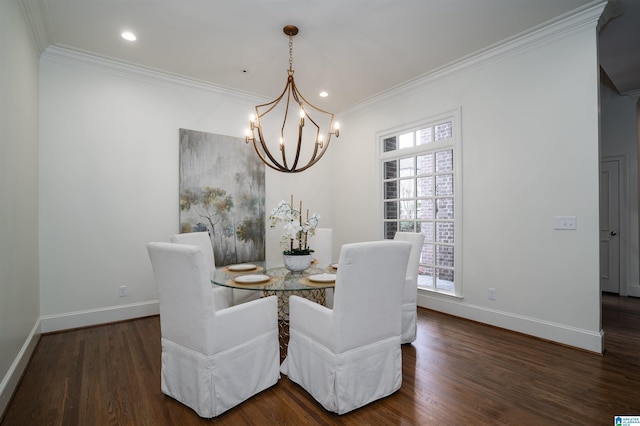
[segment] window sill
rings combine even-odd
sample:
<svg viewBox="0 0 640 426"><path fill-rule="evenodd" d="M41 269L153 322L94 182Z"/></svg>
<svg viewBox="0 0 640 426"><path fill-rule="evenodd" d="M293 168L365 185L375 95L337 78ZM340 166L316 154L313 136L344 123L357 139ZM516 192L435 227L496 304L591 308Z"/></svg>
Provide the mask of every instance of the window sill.
<svg viewBox="0 0 640 426"><path fill-rule="evenodd" d="M428 296L437 295L437 297L448 297L458 299L463 299L463 295L457 295L449 291L423 287L418 287L418 295Z"/></svg>

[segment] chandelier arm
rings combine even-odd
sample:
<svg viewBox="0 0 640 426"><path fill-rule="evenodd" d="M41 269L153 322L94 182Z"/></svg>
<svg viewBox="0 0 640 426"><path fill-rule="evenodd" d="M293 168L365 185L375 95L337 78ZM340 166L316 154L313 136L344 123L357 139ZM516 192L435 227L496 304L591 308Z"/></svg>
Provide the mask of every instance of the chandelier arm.
<svg viewBox="0 0 640 426"><path fill-rule="evenodd" d="M299 160L302 143L302 125L298 125L298 137L296 153L293 165L291 169L295 170Z"/></svg>
<svg viewBox="0 0 640 426"><path fill-rule="evenodd" d="M253 137L254 147L263 162L273 169L279 171L288 170L286 166L286 161L284 166L277 161L272 155L267 147L265 142L260 119L274 109L282 99L287 91L288 85L287 85L279 97L268 103L257 105L255 108L257 120L258 138L262 147L262 149L271 162L271 165L266 159L264 154L259 150L256 139ZM267 110L262 113L258 110L263 107L267 107Z"/></svg>
<svg viewBox="0 0 640 426"><path fill-rule="evenodd" d="M316 157L318 149L318 145L316 142L314 145L314 149L309 161L309 163L314 162L315 162Z"/></svg>
<svg viewBox="0 0 640 426"><path fill-rule="evenodd" d="M272 111L278 104L282 99L287 91L288 85L287 85L279 97L278 97L272 101L267 103L258 105L255 107L257 115L260 118ZM258 110L263 107L268 107L268 109L264 112L262 114L258 114Z"/></svg>
<svg viewBox="0 0 640 426"><path fill-rule="evenodd" d="M263 162L264 164L273 169L277 171L283 171L283 167L276 162L277 167L268 161L265 157L259 150L257 146L257 143L254 138L254 148L256 152Z"/></svg>
<svg viewBox="0 0 640 426"><path fill-rule="evenodd" d="M276 170L280 170L286 167L286 163L283 167L273 156L267 147L260 122L260 118L258 118L258 124L257 128L258 132L258 138L263 152L259 150L255 137L254 140L254 147L256 151L261 158L263 162ZM268 111L260 115L258 112L259 105L256 109L257 116L260 117L266 114ZM262 152L269 158L271 164L269 164L265 157ZM278 100L278 101L282 98L282 94ZM273 102L270 103L265 105L273 104ZM270 108L272 109L275 105ZM270 165L273 164L275 167Z"/></svg>
<svg viewBox="0 0 640 426"><path fill-rule="evenodd" d="M297 162L297 156L292 168L289 168L287 164L286 151L285 143L284 131L288 117L289 110L292 90L292 85L291 85L293 78L290 74L285 89L287 95L283 122L281 128L281 139L280 150L281 150L284 167L287 170L294 170Z"/></svg>
<svg viewBox="0 0 640 426"><path fill-rule="evenodd" d="M294 80L293 82L293 76L291 76L291 82L293 89L294 97L299 104L303 103L307 105L313 109L319 112L330 116L327 132L327 140L329 140L332 134L331 130L333 126L334 120L334 114L317 107L306 100L297 87ZM320 127L314 119L308 114L306 114L308 118L314 125L318 130L319 134ZM313 155L312 160L315 156L315 150ZM318 140L316 136L316 146ZM303 102L299 102L301 98Z"/></svg>
<svg viewBox="0 0 640 426"><path fill-rule="evenodd" d="M314 105L305 99L303 95L301 93L297 88L297 86L294 81L293 76L291 76L291 83L294 88L295 91L299 97L303 102L311 107L317 111L323 113L330 115L331 115L333 118L334 114L324 110Z"/></svg>
<svg viewBox="0 0 640 426"><path fill-rule="evenodd" d="M317 133L319 136L320 132L320 127L315 121L312 117L308 116L309 119L318 130ZM331 126L333 123L333 117L332 117L329 123L329 130L327 131L328 135L327 134L327 139L329 139L331 134L330 130ZM316 136L316 140L317 142L317 138Z"/></svg>
<svg viewBox="0 0 640 426"><path fill-rule="evenodd" d="M298 89L292 75L291 80L293 95L294 98L301 108L302 109L304 104L309 106L313 109L321 111L318 108L306 101ZM314 160L316 156L318 148L318 136L320 131L320 127L314 119L309 114L305 112L306 117L310 120L317 130L316 133L316 137L314 143L314 150L312 155L310 159L310 162ZM298 155L300 150L302 141L301 140L301 129L299 130L298 149ZM323 113L331 115L331 119L329 125L331 127L333 120L333 114L326 112Z"/></svg>
<svg viewBox="0 0 640 426"><path fill-rule="evenodd" d="M272 163L279 168L283 167L271 154L269 150L268 150L264 141L264 137L263 136L261 127L259 125L258 130L258 138L262 147L262 149ZM261 151L259 150L256 139L254 137L254 147L256 151L261 158L263 162L267 163L269 165L267 161Z"/></svg>
<svg viewBox="0 0 640 426"><path fill-rule="evenodd" d="M294 171L297 172L301 172L309 168L314 165L321 159L324 154L324 153L328 147L329 143L327 142L323 147L316 159L310 161L307 165L296 170Z"/></svg>

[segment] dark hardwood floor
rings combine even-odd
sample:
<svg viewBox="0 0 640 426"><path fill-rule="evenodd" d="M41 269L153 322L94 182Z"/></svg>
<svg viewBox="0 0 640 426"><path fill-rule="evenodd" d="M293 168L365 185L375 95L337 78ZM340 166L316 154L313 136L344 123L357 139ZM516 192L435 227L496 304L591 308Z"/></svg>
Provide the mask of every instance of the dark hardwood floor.
<svg viewBox="0 0 640 426"><path fill-rule="evenodd" d="M42 336L26 372L2 420L2 425L190 425L216 423L222 425L256 424L299 425L309 424L402 425L612 425L614 415L640 415L640 299L603 295L603 323L606 334L606 354L601 356L419 308L418 340L414 344L403 346L403 386L395 394L342 416L327 412L303 390L284 376L276 385L214 419L201 419L193 411L160 392L160 366L159 317L153 317Z"/></svg>

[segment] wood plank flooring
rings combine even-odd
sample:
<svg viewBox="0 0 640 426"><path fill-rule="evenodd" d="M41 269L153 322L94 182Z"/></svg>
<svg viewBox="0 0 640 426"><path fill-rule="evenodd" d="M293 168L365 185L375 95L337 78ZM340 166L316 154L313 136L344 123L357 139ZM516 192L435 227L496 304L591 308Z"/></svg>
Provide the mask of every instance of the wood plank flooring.
<svg viewBox="0 0 640 426"><path fill-rule="evenodd" d="M606 334L606 354L601 356L419 308L418 338L416 343L403 346L403 386L395 394L342 416L327 412L301 388L283 376L278 384L214 419L201 419L193 411L160 392L160 364L159 317L153 317L42 336L20 385L2 420L1 425L195 425L203 424L238 425L246 424L275 425L613 425L613 415L640 415L640 299L603 295L603 324Z"/></svg>

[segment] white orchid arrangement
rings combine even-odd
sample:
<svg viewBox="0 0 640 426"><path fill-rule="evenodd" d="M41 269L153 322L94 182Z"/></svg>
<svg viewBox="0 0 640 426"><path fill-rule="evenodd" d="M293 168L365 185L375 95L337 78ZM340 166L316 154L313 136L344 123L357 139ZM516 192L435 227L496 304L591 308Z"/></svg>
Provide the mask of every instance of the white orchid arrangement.
<svg viewBox="0 0 640 426"><path fill-rule="evenodd" d="M269 217L270 223L270 227L273 228L280 223L284 223L281 244L285 248L284 255L303 255L310 254L314 251L308 247L308 237L314 235L320 219L320 215L314 212L310 217L307 209L306 220L303 221L302 214L302 202L300 202L300 210L296 210L292 207L293 201L293 196L290 204L283 200L274 208Z"/></svg>

